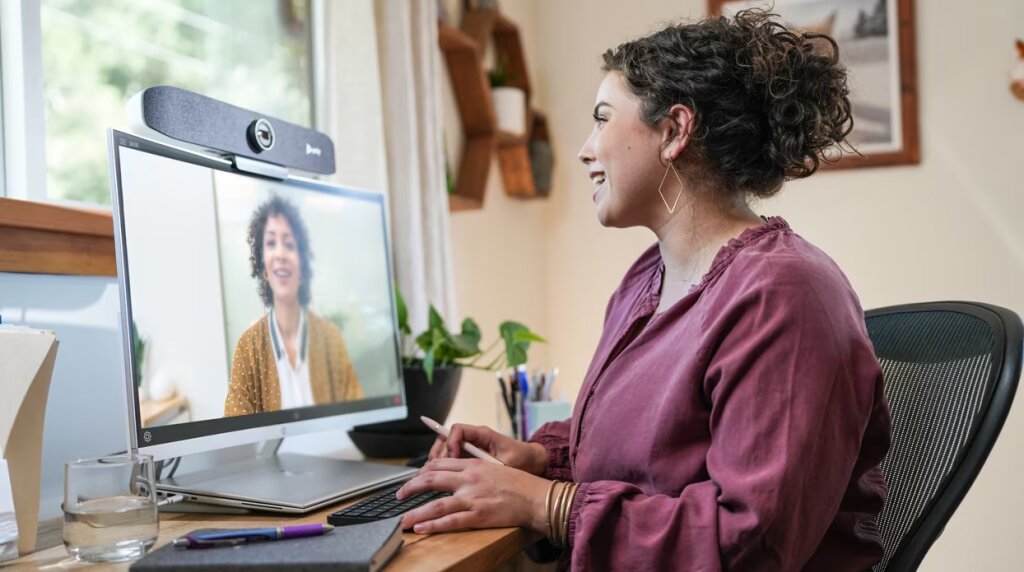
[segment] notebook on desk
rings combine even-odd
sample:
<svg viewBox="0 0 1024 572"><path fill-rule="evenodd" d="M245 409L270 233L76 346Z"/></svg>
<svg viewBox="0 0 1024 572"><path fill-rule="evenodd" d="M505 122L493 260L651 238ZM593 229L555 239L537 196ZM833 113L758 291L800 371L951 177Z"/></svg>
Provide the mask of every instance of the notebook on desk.
<svg viewBox="0 0 1024 572"><path fill-rule="evenodd" d="M237 546L202 549L177 548L170 543L146 556L131 566L131 572L181 572L203 570L258 570L262 572L308 571L327 570L350 572L374 572L383 568L403 544L400 517L370 523L337 528L326 535L277 541L249 543ZM211 532L224 529L201 529L189 533Z"/></svg>

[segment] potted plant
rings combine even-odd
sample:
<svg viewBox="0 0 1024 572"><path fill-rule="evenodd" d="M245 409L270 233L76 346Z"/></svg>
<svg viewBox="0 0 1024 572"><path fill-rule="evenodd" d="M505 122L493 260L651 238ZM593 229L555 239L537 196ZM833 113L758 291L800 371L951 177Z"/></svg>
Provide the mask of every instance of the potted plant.
<svg viewBox="0 0 1024 572"><path fill-rule="evenodd" d="M464 368L490 371L526 364L531 342L545 343L544 339L519 322L506 321L499 324L499 337L486 347L481 349L482 334L476 322L471 318L463 319L459 333L449 332L439 312L431 305L429 309L427 329L414 336L408 322L408 312L400 292L395 292L401 343L403 374L408 415L402 420L358 426L348 433L363 454L370 457L413 457L427 452L436 435L419 421L422 414L444 424L456 396Z"/></svg>
<svg viewBox="0 0 1024 572"><path fill-rule="evenodd" d="M516 80L509 71L507 59L504 55L501 55L496 66L489 74L490 81L497 125L499 131L521 136L526 134L526 95L523 89L510 85Z"/></svg>

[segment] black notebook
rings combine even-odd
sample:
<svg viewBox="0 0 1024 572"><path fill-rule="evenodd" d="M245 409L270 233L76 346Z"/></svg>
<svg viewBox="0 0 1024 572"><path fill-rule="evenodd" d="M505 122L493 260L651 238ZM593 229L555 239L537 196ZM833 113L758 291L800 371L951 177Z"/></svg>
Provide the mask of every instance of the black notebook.
<svg viewBox="0 0 1024 572"><path fill-rule="evenodd" d="M199 549L180 548L169 544L145 556L130 567L131 572L159 571L164 572L207 570L242 570L257 569L262 572L287 571L316 571L373 572L381 569L402 546L401 516L366 524L339 527L321 536L275 541L249 543L236 546ZM223 529L201 529L190 533L210 532Z"/></svg>

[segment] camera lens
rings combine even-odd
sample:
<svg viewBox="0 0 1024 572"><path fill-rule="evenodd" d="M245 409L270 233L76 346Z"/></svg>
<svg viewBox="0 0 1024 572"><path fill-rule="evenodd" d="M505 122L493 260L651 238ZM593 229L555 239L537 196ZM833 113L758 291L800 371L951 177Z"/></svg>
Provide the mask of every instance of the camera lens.
<svg viewBox="0 0 1024 572"><path fill-rule="evenodd" d="M272 125L265 119L258 119L249 125L248 134L248 139L251 147L257 152L269 150L273 147L275 139L275 134Z"/></svg>

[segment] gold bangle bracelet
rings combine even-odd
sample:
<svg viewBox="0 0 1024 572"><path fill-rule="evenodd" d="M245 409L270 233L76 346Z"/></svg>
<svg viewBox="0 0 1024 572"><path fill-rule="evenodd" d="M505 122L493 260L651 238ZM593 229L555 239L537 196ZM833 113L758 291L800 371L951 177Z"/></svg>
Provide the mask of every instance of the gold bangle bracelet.
<svg viewBox="0 0 1024 572"><path fill-rule="evenodd" d="M549 538L552 536L552 527L553 523L552 514L552 506L551 504L553 491L558 482L553 479L549 486L546 494L544 506L545 508L545 514L547 529L547 534Z"/></svg>
<svg viewBox="0 0 1024 572"><path fill-rule="evenodd" d="M561 514L561 508L565 494L568 488L569 483L565 482L562 482L553 506L553 526L552 543L557 546L561 546L561 538L559 525Z"/></svg>
<svg viewBox="0 0 1024 572"><path fill-rule="evenodd" d="M564 546L564 532L561 525L564 518L565 506L569 491L571 487L571 483L565 483L559 492L558 499L555 508L555 523L554 528L555 532L554 539L554 543L558 546Z"/></svg>
<svg viewBox="0 0 1024 572"><path fill-rule="evenodd" d="M566 531L563 525L570 505L569 501L572 488L572 483L567 483L560 502L557 526L559 541L559 546L566 547Z"/></svg>
<svg viewBox="0 0 1024 572"><path fill-rule="evenodd" d="M553 490L552 501L548 508L550 523L548 539L554 544L557 542L557 500L561 493L564 483L561 481L555 481L553 484Z"/></svg>
<svg viewBox="0 0 1024 572"><path fill-rule="evenodd" d="M564 520L561 525L562 533L562 546L568 547L569 543L569 523L572 513L572 509L577 492L580 485L577 483L572 483L570 489L566 502L566 507L564 513Z"/></svg>

